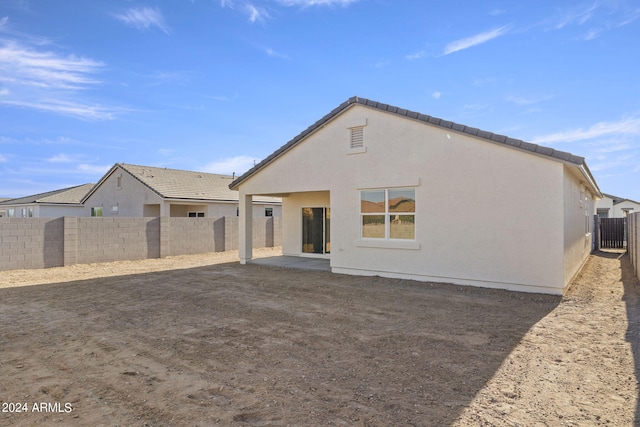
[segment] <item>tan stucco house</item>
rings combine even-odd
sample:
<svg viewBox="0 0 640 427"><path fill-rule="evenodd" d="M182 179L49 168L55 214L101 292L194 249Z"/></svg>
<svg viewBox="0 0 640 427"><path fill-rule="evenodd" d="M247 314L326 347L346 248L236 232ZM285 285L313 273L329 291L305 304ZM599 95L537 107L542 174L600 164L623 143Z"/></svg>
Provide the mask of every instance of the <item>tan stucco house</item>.
<svg viewBox="0 0 640 427"><path fill-rule="evenodd" d="M0 216L18 218L26 218L30 217L45 218L55 218L65 216L82 216L84 211L84 207L81 201L86 194L93 188L94 184L85 184L76 186L19 198L10 199L0 202Z"/></svg>
<svg viewBox="0 0 640 427"><path fill-rule="evenodd" d="M633 200L620 197L609 194L603 193L603 198L596 203L597 213L600 218L624 218L633 213L640 212L640 203Z"/></svg>
<svg viewBox="0 0 640 427"><path fill-rule="evenodd" d="M560 151L354 96L344 102L233 182L229 188L240 191L240 263L252 260L252 217L256 197L282 197L283 255L328 258L332 272L359 275L373 275L554 294L561 294L592 251L592 229L595 201L602 195L583 158Z"/></svg>
<svg viewBox="0 0 640 427"><path fill-rule="evenodd" d="M161 216L178 217L229 217L238 215L239 193L228 188L233 176L191 171L118 163L108 171L82 200L85 210L85 216L157 217ZM281 216L281 198L267 196L254 198L253 216Z"/></svg>

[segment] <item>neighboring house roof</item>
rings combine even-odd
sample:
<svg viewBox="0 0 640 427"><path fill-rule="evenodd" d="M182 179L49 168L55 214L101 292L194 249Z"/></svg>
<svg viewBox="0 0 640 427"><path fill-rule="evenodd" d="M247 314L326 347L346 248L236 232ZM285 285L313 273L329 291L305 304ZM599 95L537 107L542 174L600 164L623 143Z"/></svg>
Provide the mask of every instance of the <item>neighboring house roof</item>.
<svg viewBox="0 0 640 427"><path fill-rule="evenodd" d="M628 199L621 197L616 196L609 194L603 193L604 196L613 200L613 204L615 205L626 201L634 203L640 205L640 202L635 201L630 199Z"/></svg>
<svg viewBox="0 0 640 427"><path fill-rule="evenodd" d="M233 180L233 176L191 171L118 163L107 172L89 193L83 198L83 202L89 198L110 175L119 169L123 170L159 196L165 199L180 200L221 201L239 201L239 195L237 191L230 190L229 183ZM281 203L281 199L272 197L256 197L253 201L271 203Z"/></svg>
<svg viewBox="0 0 640 427"><path fill-rule="evenodd" d="M38 194L19 198L10 199L0 202L0 206L22 205L29 204L80 204L83 198L94 186L94 184L85 184L77 186Z"/></svg>
<svg viewBox="0 0 640 427"><path fill-rule="evenodd" d="M330 121L353 105L359 105L364 106L411 119L481 138L500 145L533 153L555 160L565 162L581 169L583 174L597 192L600 198L601 193L594 178L589 170L583 157L576 156L570 153L561 151L501 135L470 127L397 107L358 97L351 97L277 150L231 183L230 188L237 189L240 184L306 138L312 133L326 125Z"/></svg>

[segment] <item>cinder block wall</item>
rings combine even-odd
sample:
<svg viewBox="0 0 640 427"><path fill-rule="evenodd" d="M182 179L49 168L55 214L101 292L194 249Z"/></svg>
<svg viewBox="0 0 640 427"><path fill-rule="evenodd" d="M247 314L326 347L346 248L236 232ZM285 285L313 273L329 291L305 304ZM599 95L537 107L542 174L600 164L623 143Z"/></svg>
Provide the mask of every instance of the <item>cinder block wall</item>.
<svg viewBox="0 0 640 427"><path fill-rule="evenodd" d="M169 232L169 242L168 255L171 256L225 251L225 218L198 218L170 217L168 222Z"/></svg>
<svg viewBox="0 0 640 427"><path fill-rule="evenodd" d="M65 219L77 220L76 257L76 263L106 262L124 260L135 260L160 257L160 218L134 218L108 217L96 218L82 217L78 218L72 217L65 217Z"/></svg>
<svg viewBox="0 0 640 427"><path fill-rule="evenodd" d="M239 221L237 217L203 218L174 218L166 217L144 218L106 217L97 218L77 217L64 217L55 219L43 218L0 218L0 270L21 269L33 269L77 264L126 260L136 260L160 257L234 250L238 248ZM280 217L254 218L253 248L281 246L281 226Z"/></svg>
<svg viewBox="0 0 640 427"><path fill-rule="evenodd" d="M627 248L630 258L630 260L634 268L634 271L640 280L640 213L629 214L627 218L628 229L627 242L628 247Z"/></svg>
<svg viewBox="0 0 640 427"><path fill-rule="evenodd" d="M0 270L19 269L33 269L60 266L64 265L64 235L63 218L0 218Z"/></svg>

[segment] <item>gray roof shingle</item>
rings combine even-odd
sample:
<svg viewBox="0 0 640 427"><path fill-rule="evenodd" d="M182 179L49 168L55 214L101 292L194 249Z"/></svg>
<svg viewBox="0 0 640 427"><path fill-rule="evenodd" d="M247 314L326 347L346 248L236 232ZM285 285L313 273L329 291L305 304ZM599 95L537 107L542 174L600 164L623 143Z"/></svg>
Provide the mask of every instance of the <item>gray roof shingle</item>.
<svg viewBox="0 0 640 427"><path fill-rule="evenodd" d="M37 194L19 198L10 199L0 202L0 205L13 205L38 203L45 204L80 204L85 195L94 187L94 184L84 184L78 186Z"/></svg>
<svg viewBox="0 0 640 427"><path fill-rule="evenodd" d="M239 192L230 189L229 185L234 178L229 175L225 175L193 171L119 163L110 170L101 181L111 174L118 166L161 197L168 199L177 199L211 201L239 201ZM280 203L281 199L273 197L255 197L253 201L262 202Z"/></svg>

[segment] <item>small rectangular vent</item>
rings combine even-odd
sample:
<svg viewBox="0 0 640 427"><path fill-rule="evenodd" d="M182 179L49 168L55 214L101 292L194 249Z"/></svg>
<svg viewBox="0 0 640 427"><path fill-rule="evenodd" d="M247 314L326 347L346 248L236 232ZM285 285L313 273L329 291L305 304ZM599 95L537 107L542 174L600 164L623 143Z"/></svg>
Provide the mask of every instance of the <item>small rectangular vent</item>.
<svg viewBox="0 0 640 427"><path fill-rule="evenodd" d="M364 146L364 127L353 127L355 128L351 128L351 133L350 148L360 148Z"/></svg>

